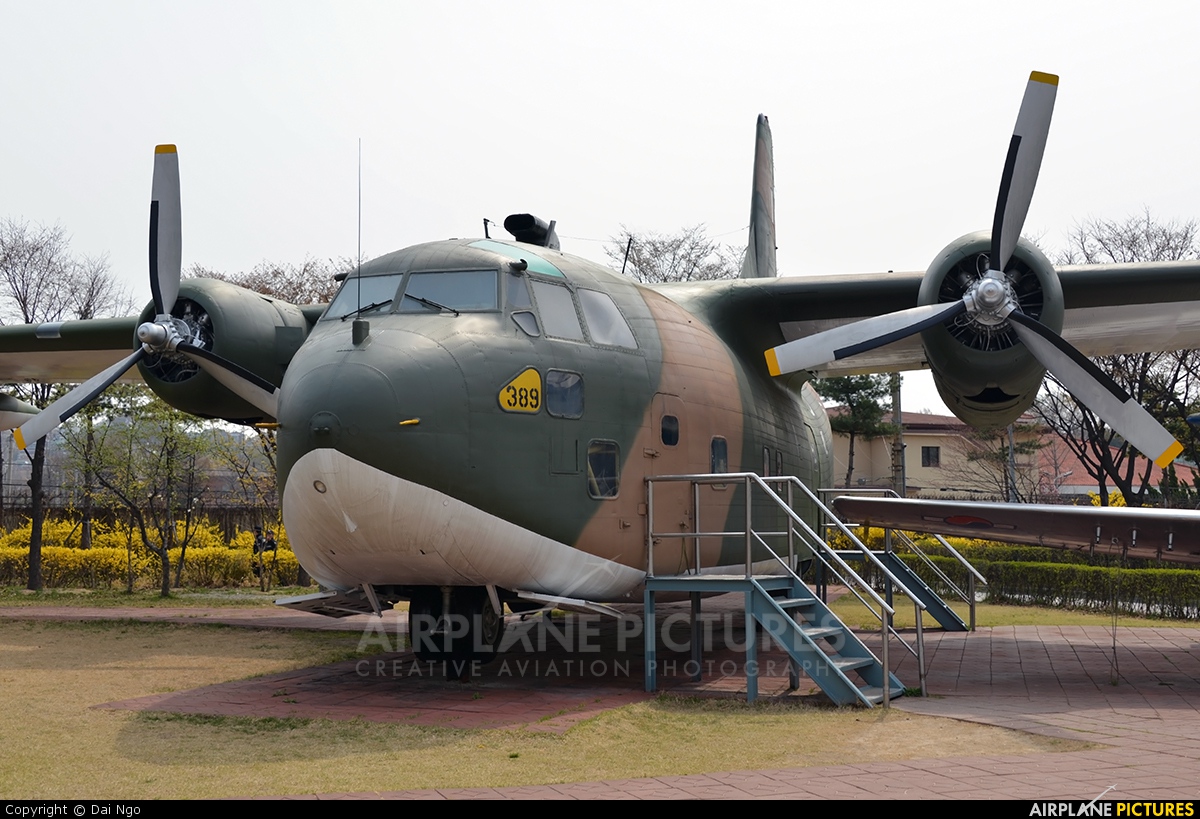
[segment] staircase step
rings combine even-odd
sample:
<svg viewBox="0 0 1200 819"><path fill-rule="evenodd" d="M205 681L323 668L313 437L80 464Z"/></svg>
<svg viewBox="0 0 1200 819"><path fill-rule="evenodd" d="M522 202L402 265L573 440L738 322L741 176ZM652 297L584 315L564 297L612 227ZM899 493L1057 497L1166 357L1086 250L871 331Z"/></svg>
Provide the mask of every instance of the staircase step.
<svg viewBox="0 0 1200 819"><path fill-rule="evenodd" d="M831 626L829 627L801 627L801 631L807 636L814 641L819 639L842 635L844 631L843 627Z"/></svg>
<svg viewBox="0 0 1200 819"><path fill-rule="evenodd" d="M843 672L872 665L876 662L872 657L850 657L830 656L829 663Z"/></svg>
<svg viewBox="0 0 1200 819"><path fill-rule="evenodd" d="M782 599L776 599L776 603L782 608L786 610L796 608L808 608L815 605L815 600L812 598L786 598Z"/></svg>
<svg viewBox="0 0 1200 819"><path fill-rule="evenodd" d="M883 700L883 689L879 686L867 686L860 689L867 700L874 704L880 704ZM890 699L896 699L904 695L904 688L892 687Z"/></svg>

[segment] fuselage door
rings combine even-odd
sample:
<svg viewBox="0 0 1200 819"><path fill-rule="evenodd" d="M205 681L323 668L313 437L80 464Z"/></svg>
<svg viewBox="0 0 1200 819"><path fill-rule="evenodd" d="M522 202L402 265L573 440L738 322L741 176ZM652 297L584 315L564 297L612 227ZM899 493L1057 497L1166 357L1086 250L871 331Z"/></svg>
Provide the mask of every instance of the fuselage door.
<svg viewBox="0 0 1200 819"><path fill-rule="evenodd" d="M653 476L687 474L705 470L689 457L689 449L694 437L689 430L685 404L679 396L667 393L656 393L651 414L651 445L646 447L642 454L648 474ZM693 531L693 499L690 484L686 482L655 483L653 522L655 533L681 533ZM686 572L693 567L694 548L692 538L661 537L655 545L655 571L662 574Z"/></svg>

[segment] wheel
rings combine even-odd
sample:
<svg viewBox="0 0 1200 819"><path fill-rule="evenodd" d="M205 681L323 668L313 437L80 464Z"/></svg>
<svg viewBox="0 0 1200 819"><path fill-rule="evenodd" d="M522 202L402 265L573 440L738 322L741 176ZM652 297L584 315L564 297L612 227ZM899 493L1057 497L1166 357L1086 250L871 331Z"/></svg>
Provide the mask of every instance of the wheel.
<svg viewBox="0 0 1200 819"><path fill-rule="evenodd" d="M461 657L485 664L495 660L498 655L505 625L503 617L494 609L485 588L477 587L461 587L454 589L451 599L452 613L466 618L467 625L466 634L460 638L463 648Z"/></svg>
<svg viewBox="0 0 1200 819"><path fill-rule="evenodd" d="M441 620L442 608L441 590L431 587L415 590L410 598L409 613L409 638L415 654L420 660L437 662L446 658Z"/></svg>
<svg viewBox="0 0 1200 819"><path fill-rule="evenodd" d="M473 662L488 663L497 657L504 630L504 620L493 608L486 589L478 587L456 587L451 589L449 618L443 617L443 591L436 587L424 587L414 591L410 599L409 616L410 639L415 653L421 661L449 662L459 666ZM461 668L451 675L448 668L448 676L461 676Z"/></svg>

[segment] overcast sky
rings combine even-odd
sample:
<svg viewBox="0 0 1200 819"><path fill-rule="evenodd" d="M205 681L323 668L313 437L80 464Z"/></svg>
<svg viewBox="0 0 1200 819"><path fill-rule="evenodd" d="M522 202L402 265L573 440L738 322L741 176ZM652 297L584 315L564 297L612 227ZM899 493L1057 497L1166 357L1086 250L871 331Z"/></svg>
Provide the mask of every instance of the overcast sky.
<svg viewBox="0 0 1200 819"><path fill-rule="evenodd" d="M602 245L622 227L665 232L700 222L729 243L745 243L755 115L768 113L774 132L780 270L787 275L924 269L941 247L963 233L989 227L1003 158L1028 74L1037 69L1062 75L1050 138L1026 230L1053 248L1078 219L1125 216L1148 207L1162 219L1197 216L1200 4L1188 2L802 3L337 2L0 2L0 216L65 227L78 254L108 254L114 271L145 301L148 206L154 144L173 141L180 147L185 262L231 272L270 261L355 255L357 238L357 144L362 139L362 246L367 257L432 239L480 234L481 220L526 211L557 220L565 251L603 261ZM927 392L906 392L906 409L937 408Z"/></svg>

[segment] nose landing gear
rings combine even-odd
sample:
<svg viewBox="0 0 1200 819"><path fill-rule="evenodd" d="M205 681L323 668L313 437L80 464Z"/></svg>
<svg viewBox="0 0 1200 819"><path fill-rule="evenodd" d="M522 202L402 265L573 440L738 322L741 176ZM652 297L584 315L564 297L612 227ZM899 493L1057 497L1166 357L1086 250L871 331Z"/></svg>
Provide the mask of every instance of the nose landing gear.
<svg viewBox="0 0 1200 819"><path fill-rule="evenodd" d="M497 657L504 630L504 618L494 607L484 587L421 587L412 592L409 610L409 635L415 653L421 661L448 662L447 676L464 677L472 663L487 664Z"/></svg>

